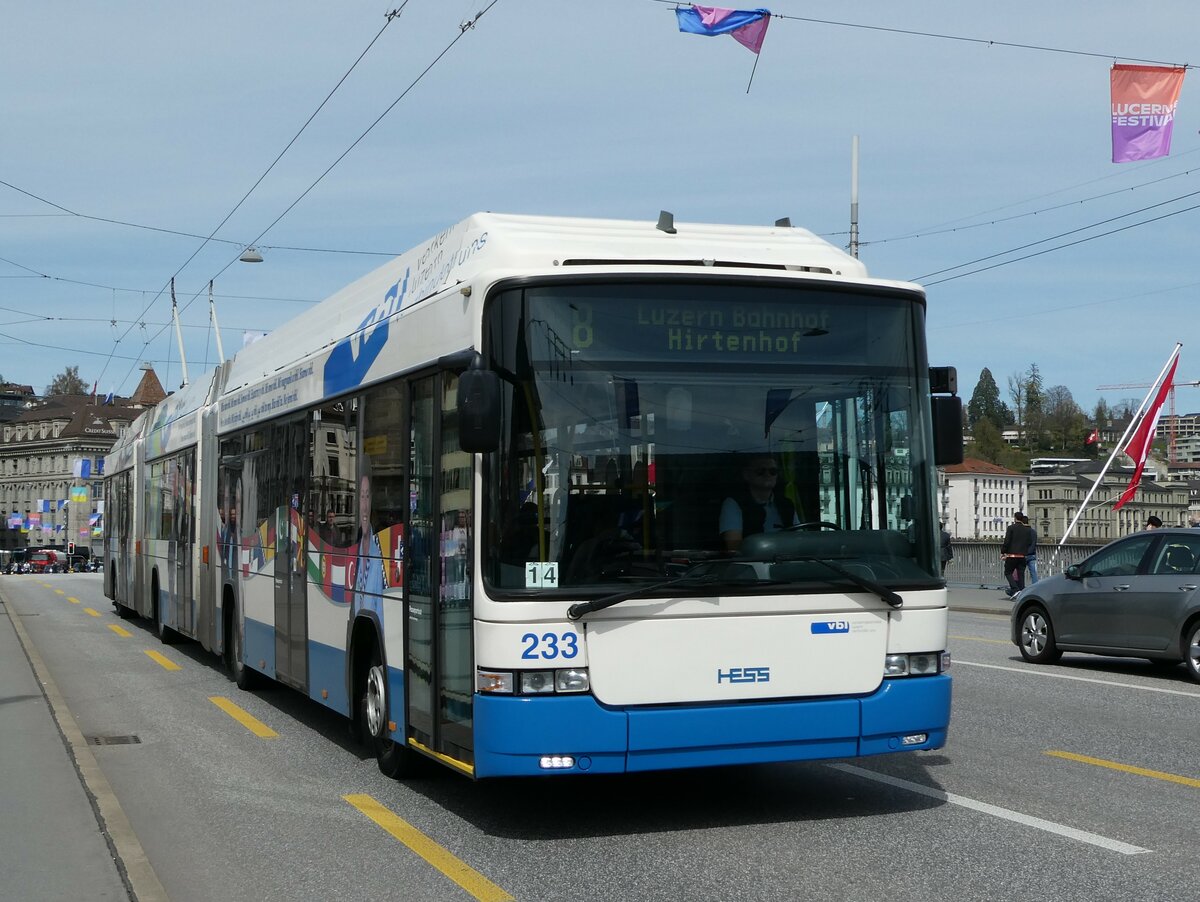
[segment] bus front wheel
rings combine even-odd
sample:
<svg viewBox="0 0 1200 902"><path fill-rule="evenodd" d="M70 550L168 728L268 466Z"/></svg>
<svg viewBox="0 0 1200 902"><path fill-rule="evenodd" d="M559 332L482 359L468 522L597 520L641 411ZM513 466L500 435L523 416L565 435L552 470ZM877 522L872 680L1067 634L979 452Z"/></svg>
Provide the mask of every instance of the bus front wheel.
<svg viewBox="0 0 1200 902"><path fill-rule="evenodd" d="M373 650L369 665L362 683L359 712L363 738L373 750L380 770L385 776L396 778L407 775L411 770L414 753L395 742L390 736L387 681L385 671L377 651Z"/></svg>

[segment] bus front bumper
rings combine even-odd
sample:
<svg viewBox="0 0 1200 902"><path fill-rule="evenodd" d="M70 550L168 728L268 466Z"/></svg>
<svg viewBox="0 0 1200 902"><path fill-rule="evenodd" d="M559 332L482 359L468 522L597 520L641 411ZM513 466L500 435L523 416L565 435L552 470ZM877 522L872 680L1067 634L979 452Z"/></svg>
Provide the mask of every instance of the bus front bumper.
<svg viewBox="0 0 1200 902"><path fill-rule="evenodd" d="M874 694L862 697L704 705L651 706L621 709L604 707L591 695L520 697L478 694L474 695L475 777L544 775L550 773L616 773L694 767L847 758L901 751L937 749L945 745L951 705L951 676L943 675L886 680Z"/></svg>

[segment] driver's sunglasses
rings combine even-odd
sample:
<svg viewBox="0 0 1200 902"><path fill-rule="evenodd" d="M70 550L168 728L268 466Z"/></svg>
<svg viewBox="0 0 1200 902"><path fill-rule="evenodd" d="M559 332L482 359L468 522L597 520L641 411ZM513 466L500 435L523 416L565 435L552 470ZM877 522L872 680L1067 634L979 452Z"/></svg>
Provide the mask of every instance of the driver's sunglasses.
<svg viewBox="0 0 1200 902"><path fill-rule="evenodd" d="M769 475L773 476L778 475L778 468L774 467L759 467L754 469L755 475L760 476Z"/></svg>

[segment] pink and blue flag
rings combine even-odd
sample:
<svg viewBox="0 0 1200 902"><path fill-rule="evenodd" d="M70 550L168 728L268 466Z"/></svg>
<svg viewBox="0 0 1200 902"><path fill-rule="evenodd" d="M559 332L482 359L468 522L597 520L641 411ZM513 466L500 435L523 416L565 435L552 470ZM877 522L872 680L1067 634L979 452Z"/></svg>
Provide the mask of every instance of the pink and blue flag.
<svg viewBox="0 0 1200 902"><path fill-rule="evenodd" d="M688 8L676 8L676 13L680 32L708 36L729 35L756 54L760 52L771 14L768 9L738 10L693 5Z"/></svg>
<svg viewBox="0 0 1200 902"><path fill-rule="evenodd" d="M1169 154L1176 110L1186 69L1177 68L1116 64L1112 67L1110 79L1113 163L1157 159Z"/></svg>

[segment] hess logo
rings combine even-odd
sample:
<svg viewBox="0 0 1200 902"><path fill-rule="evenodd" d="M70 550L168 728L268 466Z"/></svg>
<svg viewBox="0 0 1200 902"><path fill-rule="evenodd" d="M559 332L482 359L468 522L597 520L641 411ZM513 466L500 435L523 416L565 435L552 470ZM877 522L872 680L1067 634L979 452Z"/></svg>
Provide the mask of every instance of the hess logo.
<svg viewBox="0 0 1200 902"><path fill-rule="evenodd" d="M765 683L770 681L770 667L737 667L722 671L718 668L717 675L718 684L725 682L732 684L749 683Z"/></svg>

